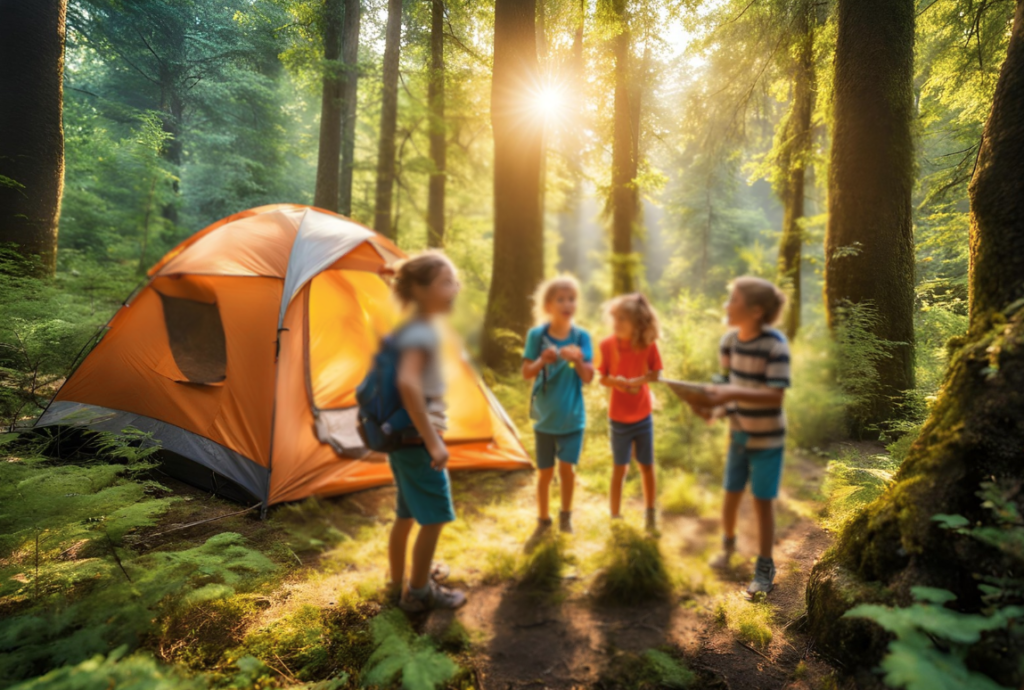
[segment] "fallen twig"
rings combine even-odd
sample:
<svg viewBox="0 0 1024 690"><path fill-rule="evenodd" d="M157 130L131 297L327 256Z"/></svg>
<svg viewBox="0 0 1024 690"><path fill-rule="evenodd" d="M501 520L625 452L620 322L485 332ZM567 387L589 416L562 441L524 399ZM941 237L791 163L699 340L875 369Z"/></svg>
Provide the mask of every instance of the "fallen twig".
<svg viewBox="0 0 1024 690"><path fill-rule="evenodd" d="M135 544L140 544L151 540L161 536L211 522L227 518L244 514L252 511L260 507L262 503L258 503L248 508L227 514L190 523L157 533L148 536L135 542Z"/></svg>
<svg viewBox="0 0 1024 690"><path fill-rule="evenodd" d="M740 640L735 640L738 644L760 656L770 662L774 663L773 659L762 652Z"/></svg>

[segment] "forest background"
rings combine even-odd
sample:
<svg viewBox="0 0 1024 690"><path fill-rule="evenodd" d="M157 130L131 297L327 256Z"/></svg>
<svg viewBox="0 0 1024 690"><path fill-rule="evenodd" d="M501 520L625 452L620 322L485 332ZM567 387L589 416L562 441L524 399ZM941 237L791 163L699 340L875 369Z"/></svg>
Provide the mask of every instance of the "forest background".
<svg viewBox="0 0 1024 690"><path fill-rule="evenodd" d="M408 252L442 246L460 268L464 287L455 319L490 382L519 421L525 393L507 374L531 320L529 298L538 280L562 270L577 274L585 286L582 323L602 333L600 302L615 294L641 289L655 300L664 319L669 376L705 380L712 376L728 280L746 273L778 281L791 297L782 327L793 340L796 388L788 403L793 447L822 450L841 439L877 439L890 446L882 476L840 522L858 519L812 577L807 616L822 647L841 659L866 638L867 658L911 654L917 666L953 664L966 675L984 671L1006 685L1020 682L1018 657L986 665L998 644L1020 649L1015 620L1020 584L1006 575L1024 554L1012 472L982 463L959 493L927 505L948 520L922 528L903 516L886 521L901 499L898 469L931 414L932 429L953 419L956 364L972 347L1013 357L1019 278L987 291L972 281L972 208L967 186L978 176L985 131L1020 9L1012 0L939 0L875 2L791 0L538 0L534 2L299 0L72 0L9 10L2 43L15 52L21 40L37 47L23 74L4 75L5 94L51 85L52 97L6 116L0 161L39 131L46 151L63 122L61 151L0 169L5 216L0 253L0 417L11 432L29 425L108 318L158 258L186 237L224 216L270 202L308 203L340 212L393 238ZM680 422L660 443L666 450L681 440L693 448L670 469L714 483L722 432L702 428L665 398L661 405ZM906 648L865 627L822 632L845 595L839 615L857 602L904 606L911 621L887 627ZM963 548L949 568L912 556L951 531L990 550L979 591ZM957 613L983 620L974 639L946 639L912 613L947 611L940 589L961 598ZM926 428L916 452L925 471L943 476L942 452ZM865 487L835 466L831 509ZM71 654L21 667L9 677L17 680L82 656ZM51 193L24 203L26 183L50 179ZM21 567L26 541L10 543L4 567ZM908 550L893 561L875 553L894 538ZM1008 453L1019 452L1019 426L1009 423ZM857 595L835 594L848 576L857 580ZM971 524L998 530L1000 538L970 534ZM8 595L29 603L30 580ZM852 543L858 528L879 543ZM862 592L865 583L883 583L884 594ZM1010 212L1005 233L1022 231ZM1007 329L994 344L988 327Z"/></svg>

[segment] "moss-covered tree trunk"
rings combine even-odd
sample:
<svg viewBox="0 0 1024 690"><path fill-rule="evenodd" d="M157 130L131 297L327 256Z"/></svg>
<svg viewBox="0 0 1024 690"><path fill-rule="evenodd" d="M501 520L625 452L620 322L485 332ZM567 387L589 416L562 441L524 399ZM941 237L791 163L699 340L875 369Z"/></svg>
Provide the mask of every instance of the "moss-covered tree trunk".
<svg viewBox="0 0 1024 690"><path fill-rule="evenodd" d="M338 211L345 216L351 215L354 168L355 128L358 96L358 81L359 77L358 58L359 36L361 20L361 7L360 0L344 0L345 8L342 41L342 59L344 66L342 97L344 104L344 112L342 128L342 145L339 178L339 192Z"/></svg>
<svg viewBox="0 0 1024 690"><path fill-rule="evenodd" d="M837 7L837 40L835 57L834 106L829 187L829 216L826 238L826 296L830 324L836 326L846 305L870 305L878 314L874 335L891 343L890 357L880 358L875 365L877 381L858 424L865 429L894 419L902 393L914 387L913 327L915 266L911 196L914 183L914 144L911 126L914 115L913 75L915 0L839 0Z"/></svg>
<svg viewBox="0 0 1024 690"><path fill-rule="evenodd" d="M314 205L332 211L338 211L340 161L342 144L343 126L341 43L343 0L324 0L321 19L323 27L324 58L318 156L314 198Z"/></svg>
<svg viewBox="0 0 1024 690"><path fill-rule="evenodd" d="M398 98L398 86L402 17L402 0L388 0L388 7L382 77L382 104L380 122L375 200L374 230L394 240L396 230L392 224L392 204L394 183L396 174L396 141Z"/></svg>
<svg viewBox="0 0 1024 690"><path fill-rule="evenodd" d="M609 8L613 22L611 43L614 60L614 78L611 209L612 225L612 289L614 294L628 293L635 289L635 272L632 239L638 211L635 177L637 169L637 154L639 126L639 89L631 69L631 35L628 23L628 0L610 0Z"/></svg>
<svg viewBox="0 0 1024 690"><path fill-rule="evenodd" d="M492 275L484 326L482 353L486 365L500 370L509 369L518 361L522 337L531 325L531 294L543 277L543 231L540 186L541 177L543 120L525 106L538 79L538 63L536 45L536 9L534 0L495 0L494 47L491 114L494 143L494 227Z"/></svg>
<svg viewBox="0 0 1024 690"><path fill-rule="evenodd" d="M66 0L13 0L4 3L0 28L0 243L13 243L27 256L38 257L41 274L53 274L56 263L58 223L64 173L64 139L62 125L62 87L64 56Z"/></svg>
<svg viewBox="0 0 1024 690"><path fill-rule="evenodd" d="M798 9L795 25L796 58L793 67L793 89L792 106L784 127L784 137L781 159L783 180L781 194L784 209L779 260L779 279L790 295L784 319L786 335L792 340L797 335L801 320L801 275L803 232L800 224L805 214L805 179L812 139L811 119L814 107L816 82L814 60L813 6L811 2L804 2Z"/></svg>
<svg viewBox="0 0 1024 690"><path fill-rule="evenodd" d="M822 651L850 663L870 667L884 647L885 637L873 624L840 618L844 611L863 601L908 601L910 586L924 585L947 588L958 595L957 605L967 611L981 608L976 573L1005 574L1008 565L999 554L975 539L940 529L931 517L939 513L963 515L975 524L991 524L991 512L982 508L976 493L984 480L1015 488L1014 500L1020 505L1024 500L1019 490L1024 464L1024 177L1020 171L1024 149L1024 0L1018 0L1007 57L1002 68L970 190L971 210L970 249L970 332L950 344L954 351L944 385L924 427L889 489L844 529L834 549L815 566L807 590L809 623ZM1021 640L995 636L975 650L970 663L1008 685L1021 685Z"/></svg>
<svg viewBox="0 0 1024 690"><path fill-rule="evenodd" d="M431 0L431 32L430 36L431 56L431 69L428 87L428 97L430 112L430 153L434 168L430 176L429 185L427 218L428 224L428 247L444 247L445 218L446 146L445 106L444 21L444 0Z"/></svg>

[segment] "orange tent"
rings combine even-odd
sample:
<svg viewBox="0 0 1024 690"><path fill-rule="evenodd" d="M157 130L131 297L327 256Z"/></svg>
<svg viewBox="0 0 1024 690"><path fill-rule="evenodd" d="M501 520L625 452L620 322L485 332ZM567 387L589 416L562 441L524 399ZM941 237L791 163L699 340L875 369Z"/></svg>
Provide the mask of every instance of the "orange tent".
<svg viewBox="0 0 1024 690"><path fill-rule="evenodd" d="M150 433L177 457L186 459L191 477L215 490L227 480L266 506L315 495L334 495L390 483L392 478L384 456L366 453L355 427L355 388L365 375L380 337L392 328L400 316L377 269L404 255L392 242L347 218L312 207L286 204L260 207L223 219L181 243L150 269L148 283L116 313L101 341L67 381L36 425L73 425L117 432L129 425ZM530 462L508 417L465 358L460 346L451 338L442 358L448 384L450 468L455 469L523 469Z"/></svg>

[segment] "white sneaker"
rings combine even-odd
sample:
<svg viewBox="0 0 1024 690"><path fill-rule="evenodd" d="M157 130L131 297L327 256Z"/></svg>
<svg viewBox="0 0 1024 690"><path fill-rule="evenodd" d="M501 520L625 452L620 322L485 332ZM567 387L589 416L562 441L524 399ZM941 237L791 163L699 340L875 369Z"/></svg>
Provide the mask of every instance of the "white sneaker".
<svg viewBox="0 0 1024 690"><path fill-rule="evenodd" d="M723 544L722 551L717 554L710 562L710 566L714 569L721 571L727 571L731 569L731 561L736 549L736 539L735 536L731 538L723 538Z"/></svg>
<svg viewBox="0 0 1024 690"><path fill-rule="evenodd" d="M754 578L747 588L747 593L751 596L761 593L768 594L774 587L774 578L776 574L776 569L772 559L765 559L759 556L756 563Z"/></svg>
<svg viewBox="0 0 1024 690"><path fill-rule="evenodd" d="M424 597L418 597L409 590L399 603L399 607L404 611L413 613L436 609L457 609L466 603L466 594L460 590L444 587L429 579L428 584L429 589Z"/></svg>

